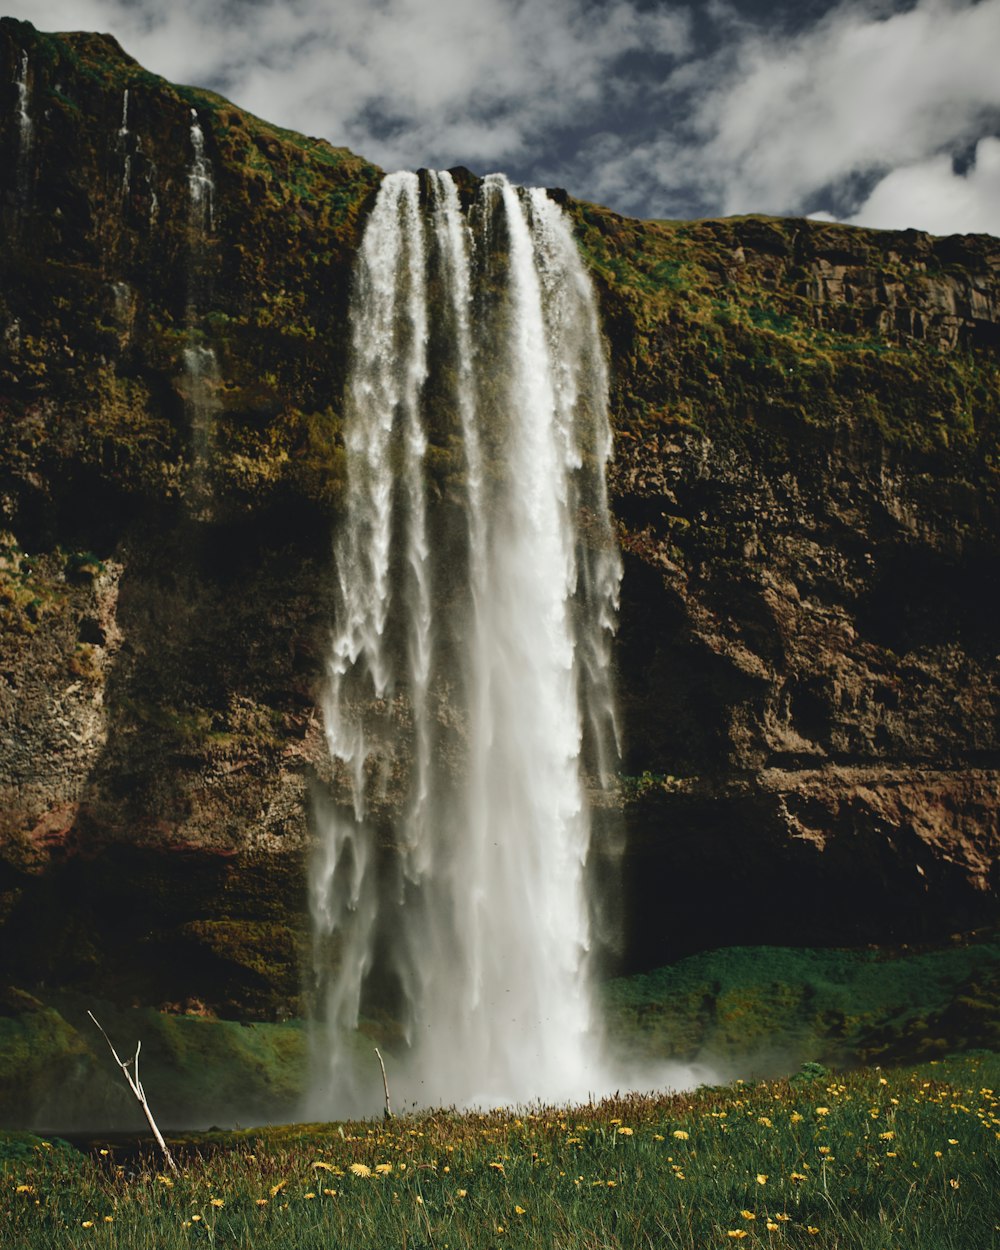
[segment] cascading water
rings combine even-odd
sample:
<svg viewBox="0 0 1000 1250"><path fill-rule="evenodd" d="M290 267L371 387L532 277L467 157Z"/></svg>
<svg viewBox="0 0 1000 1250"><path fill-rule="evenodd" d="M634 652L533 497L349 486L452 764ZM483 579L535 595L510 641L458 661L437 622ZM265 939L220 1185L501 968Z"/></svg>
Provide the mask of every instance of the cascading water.
<svg viewBox="0 0 1000 1250"><path fill-rule="evenodd" d="M188 212L188 249L187 342L183 355L185 370L186 394L192 433L192 470L189 501L196 512L204 512L208 502L207 465L211 449L215 415L218 409L219 374L217 360L213 349L201 341L201 315L207 303L211 284L208 251L209 237L214 227L214 183L211 164L205 152L204 136L196 110L192 109L190 132L192 160L188 170L189 205ZM127 110L127 98L122 110Z"/></svg>
<svg viewBox="0 0 1000 1250"><path fill-rule="evenodd" d="M338 601L324 714L334 782L316 809L320 838L311 879L319 1024L314 1032L313 1115L374 1111L373 1060L355 1033L361 1018L399 1021L403 1037L393 1066L398 1096L423 1104L577 1098L603 1086L601 1032L590 989L596 916L587 881L595 856L590 801L611 785L617 754L609 660L620 573L603 478L610 451L606 368L592 291L563 211L541 190L517 190L498 174L486 178L467 212L449 173L398 173L383 181L360 248L351 311L351 369L345 398L346 494L344 522L335 543Z"/></svg>
<svg viewBox="0 0 1000 1250"><path fill-rule="evenodd" d="M124 88L123 93L121 122L117 132L116 140L118 149L122 157L122 170L120 186L120 197L123 203L127 200L129 194L131 179L131 156L128 146L129 137L128 120L129 98L129 88Z"/></svg>
<svg viewBox="0 0 1000 1250"><path fill-rule="evenodd" d="M20 56L18 74L14 81L17 90L18 126L18 145L16 175L16 182L19 200L23 203L27 197L29 185L29 168L28 159L33 140L33 124L29 109L30 92L28 79L29 63L27 51L23 51Z"/></svg>

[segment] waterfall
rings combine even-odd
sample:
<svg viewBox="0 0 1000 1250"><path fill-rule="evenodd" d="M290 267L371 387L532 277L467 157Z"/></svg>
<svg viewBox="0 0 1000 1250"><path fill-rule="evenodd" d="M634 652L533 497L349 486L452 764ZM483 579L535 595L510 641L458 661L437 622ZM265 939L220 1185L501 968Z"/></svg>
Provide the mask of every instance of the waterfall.
<svg viewBox="0 0 1000 1250"><path fill-rule="evenodd" d="M426 1105L581 1098L603 1086L601 1029L591 990L596 914L587 872L596 854L590 807L611 785L618 756L609 657L620 571L605 491L605 467L611 451L605 361L593 294L564 213L543 191L516 189L501 175L488 176L466 210L449 173L397 173L384 179L361 241L351 308L351 364L345 399L346 498L335 545L337 606L323 713L333 782L315 806L319 839L310 881L319 1023L314 1031L313 1115L376 1111L369 1052L357 1026L393 1020L399 1030L393 1063L398 1098Z"/></svg>
<svg viewBox="0 0 1000 1250"><path fill-rule="evenodd" d="M190 112L191 117L190 136L193 153L193 159L188 171L189 197L189 226L194 233L204 236L214 228L214 184L211 165L205 154L204 137L196 110L192 108Z"/></svg>
<svg viewBox="0 0 1000 1250"><path fill-rule="evenodd" d="M121 122L116 135L117 146L122 156L122 173L120 187L120 197L123 203L127 200L130 188L131 176L131 157L128 147L129 130L128 125L129 89L125 88L123 92Z"/></svg>
<svg viewBox="0 0 1000 1250"><path fill-rule="evenodd" d="M18 197L22 204L26 201L29 187L29 174L28 159L33 139L33 124L29 110L30 93L28 80L29 64L27 51L22 51L20 58L18 76L14 79L17 91L18 125L18 144L16 178Z"/></svg>
<svg viewBox="0 0 1000 1250"><path fill-rule="evenodd" d="M207 472L211 451L220 380L215 351L202 341L201 319L211 291L209 239L214 226L214 184L211 164L205 153L204 137L196 110L192 109L190 132L192 160L188 170L189 208L188 216L187 341L183 354L185 373L185 395L192 432L192 468L190 482L190 502L197 514L207 518L210 500L210 485ZM156 210L154 193L150 214ZM127 109L127 98L122 110Z"/></svg>

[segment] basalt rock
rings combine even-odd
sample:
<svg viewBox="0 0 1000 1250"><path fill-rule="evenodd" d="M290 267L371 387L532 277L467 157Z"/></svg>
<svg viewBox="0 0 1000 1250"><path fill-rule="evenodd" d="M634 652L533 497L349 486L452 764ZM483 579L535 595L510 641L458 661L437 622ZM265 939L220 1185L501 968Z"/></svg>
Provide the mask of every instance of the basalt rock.
<svg viewBox="0 0 1000 1250"><path fill-rule="evenodd" d="M344 466L340 424L352 255L381 172L347 151L273 127L209 93L172 85L146 72L103 35L50 36L5 18L0 32L0 722L0 980L27 990L56 985L155 1007L274 1019L301 1010L312 785L328 773L319 704L331 611L332 547ZM610 487L626 566L617 652L625 746L620 800L626 816L626 967L651 966L686 952L729 943L883 943L970 929L996 917L999 650L997 645L1000 242L985 236L946 239L762 217L688 223L634 222L562 194L597 285L612 367L616 455ZM215 182L210 223L191 215L192 108ZM25 139L16 84L26 52L30 134ZM463 197L475 194L475 176L456 171Z"/></svg>

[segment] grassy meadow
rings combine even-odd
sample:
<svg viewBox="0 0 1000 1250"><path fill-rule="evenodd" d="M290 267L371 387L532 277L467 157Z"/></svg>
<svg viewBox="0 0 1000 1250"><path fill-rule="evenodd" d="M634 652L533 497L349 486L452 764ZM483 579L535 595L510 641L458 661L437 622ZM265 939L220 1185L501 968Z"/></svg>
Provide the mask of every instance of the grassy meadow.
<svg viewBox="0 0 1000 1250"><path fill-rule="evenodd" d="M157 1158L98 1146L86 1156L63 1142L16 1134L0 1135L0 1243L6 1248L163 1248L207 1246L330 1250L519 1247L647 1248L657 1250L757 1247L862 1250L989 1250L1000 1245L1000 1055L982 1052L903 1069L869 1068L841 1076L810 1064L794 1079L742 1083L680 1095L631 1095L572 1109L537 1108L480 1113L428 1112L384 1122L313 1125L202 1135L175 1143L181 1174L170 1177Z"/></svg>

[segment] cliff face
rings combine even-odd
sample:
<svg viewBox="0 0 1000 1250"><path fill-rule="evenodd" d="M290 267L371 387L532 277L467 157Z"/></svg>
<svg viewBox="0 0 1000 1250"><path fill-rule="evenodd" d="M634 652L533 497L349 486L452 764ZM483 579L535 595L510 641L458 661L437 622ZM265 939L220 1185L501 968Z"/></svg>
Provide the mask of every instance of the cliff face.
<svg viewBox="0 0 1000 1250"><path fill-rule="evenodd" d="M331 542L342 478L339 430L351 257L380 172L345 151L271 127L218 98L149 76L105 36L44 36L6 18L0 24L0 159L5 246L0 251L0 866L1 984L102 986L123 1000L264 1016L298 1011L311 787L326 769L317 701L330 616ZM995 918L999 667L993 622L998 570L1000 243L985 237L950 239L755 218L699 223L639 223L567 199L599 290L612 361L616 447L612 491L626 567L617 655L625 728L627 962L649 966L684 951L735 942L869 942L928 937ZM208 166L198 166L196 119Z"/></svg>

